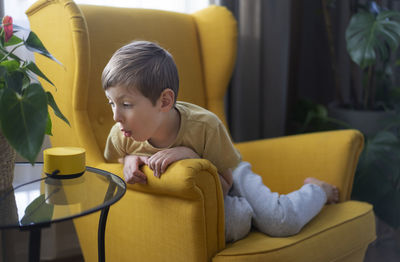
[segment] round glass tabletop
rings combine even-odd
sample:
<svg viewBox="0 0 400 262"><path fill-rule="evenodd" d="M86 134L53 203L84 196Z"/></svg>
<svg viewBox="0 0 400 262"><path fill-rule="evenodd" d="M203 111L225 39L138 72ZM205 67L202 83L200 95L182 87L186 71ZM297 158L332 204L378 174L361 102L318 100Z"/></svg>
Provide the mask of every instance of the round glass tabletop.
<svg viewBox="0 0 400 262"><path fill-rule="evenodd" d="M124 194L126 190L126 183L119 177L106 171L90 167L86 167L85 173L81 177L70 179L59 179L47 177L43 172L43 163L37 163L33 166L29 163L16 163L14 173L13 188L9 190L0 193L0 228L10 228L14 227L23 228L33 226L44 226L49 224L82 216L98 211L118 201Z"/></svg>

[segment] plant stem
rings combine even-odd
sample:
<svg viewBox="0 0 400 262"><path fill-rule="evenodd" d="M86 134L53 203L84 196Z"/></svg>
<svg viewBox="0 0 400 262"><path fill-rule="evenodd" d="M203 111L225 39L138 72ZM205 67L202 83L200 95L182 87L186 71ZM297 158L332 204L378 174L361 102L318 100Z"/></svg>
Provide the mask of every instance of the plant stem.
<svg viewBox="0 0 400 262"><path fill-rule="evenodd" d="M361 104L362 102L362 97L359 95L362 94L362 85L360 85L359 76L359 69L353 61L350 61L351 73L350 82L351 80L350 86L352 93L353 91L352 97L354 100L354 104L356 108L358 108L362 106Z"/></svg>
<svg viewBox="0 0 400 262"><path fill-rule="evenodd" d="M370 101L371 105L371 108L374 109L375 105L376 88L375 77L375 65L372 66L371 79L371 84L370 82L371 90L370 97L371 97Z"/></svg>
<svg viewBox="0 0 400 262"><path fill-rule="evenodd" d="M371 94L373 83L373 76L374 68L372 65L368 67L368 71L367 84L365 89L364 98L364 109L366 109L368 108L370 103L369 104L370 96L373 96L373 94Z"/></svg>
<svg viewBox="0 0 400 262"><path fill-rule="evenodd" d="M24 43L21 44L16 46L9 52L7 52L7 55L0 60L0 63L6 60L10 55L11 54L18 48L24 45Z"/></svg>

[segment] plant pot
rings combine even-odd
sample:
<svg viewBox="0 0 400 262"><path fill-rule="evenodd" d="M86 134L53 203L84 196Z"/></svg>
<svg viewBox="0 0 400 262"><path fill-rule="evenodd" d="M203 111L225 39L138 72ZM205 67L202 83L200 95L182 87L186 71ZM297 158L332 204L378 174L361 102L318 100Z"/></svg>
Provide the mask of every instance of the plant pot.
<svg viewBox="0 0 400 262"><path fill-rule="evenodd" d="M10 146L8 142L2 134L0 131L0 192L11 188L14 176L14 169L16 154L15 150Z"/></svg>
<svg viewBox="0 0 400 262"><path fill-rule="evenodd" d="M340 120L349 124L352 128L360 130L363 134L367 136L371 136L382 130L386 125L388 120L395 115L395 111L384 111L362 110L356 110L343 108L339 107L335 104L328 105L328 113L330 117Z"/></svg>

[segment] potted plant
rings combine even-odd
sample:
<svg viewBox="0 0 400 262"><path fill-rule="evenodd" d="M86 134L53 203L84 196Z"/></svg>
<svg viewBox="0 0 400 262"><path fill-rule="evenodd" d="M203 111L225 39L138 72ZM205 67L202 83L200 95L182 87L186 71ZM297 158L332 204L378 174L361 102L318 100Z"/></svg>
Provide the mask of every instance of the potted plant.
<svg viewBox="0 0 400 262"><path fill-rule="evenodd" d="M400 12L382 9L375 1L371 1L368 10L361 8L351 18L345 34L347 46L347 50L353 62L359 66L365 75L364 84L364 92L362 92L362 100L355 105L357 109L365 109L376 110L393 107L389 98L392 91L387 81L393 66L393 61L390 54L394 54L400 42Z"/></svg>
<svg viewBox="0 0 400 262"><path fill-rule="evenodd" d="M340 119L361 130L365 135L372 135L379 131L382 127L378 123L383 122L395 114L393 110L398 100L398 96L394 96L395 93L399 93L399 89L393 83L393 70L396 65L394 57L396 53L396 50L400 43L400 12L388 10L381 7L374 1L369 1L367 5L359 5L357 0L352 15L346 30L345 35L347 50L352 62L352 76L354 79L358 75L360 79L360 85L352 83L353 91L353 95L351 101L346 103L343 101L340 88L337 88L338 100L334 105L329 107L330 112L330 116ZM333 45L332 40L329 45ZM327 30L329 35L332 33Z"/></svg>
<svg viewBox="0 0 400 262"><path fill-rule="evenodd" d="M343 101L340 91L338 76L335 71L336 66L334 58L333 32L328 10L329 4L333 5L334 1L321 0L332 58L333 75L335 76L337 99L336 103L327 107L309 100L302 99L296 104L290 121L295 133L311 132L347 128L355 128L361 130L365 136L365 146L358 163L353 188L352 198L368 202L374 205L374 210L378 218L378 225L386 224L390 226L392 231L397 230L397 237L400 239L400 87L394 82L394 72L400 64L396 51L400 43L400 12L382 9L375 1L369 1L367 5L361 6L356 3L345 34L348 54L353 62L353 69L362 75L362 90L353 93L361 94L358 98L354 98L347 103Z"/></svg>
<svg viewBox="0 0 400 262"><path fill-rule="evenodd" d="M400 43L400 12L385 9L375 1L368 1L366 5L359 5L357 1L353 1L353 12L345 33L348 54L353 64L353 76L360 75L361 90L352 93L361 94L354 97L349 103L345 103L339 94L337 104L329 107L329 116L347 122L351 128L361 129L365 136L365 146L360 158L355 177L352 198L373 203L376 215L394 229L400 228L400 101L400 88L395 84L393 72L399 64L396 51ZM329 24L327 17L326 5L323 5L325 17ZM329 42L332 48L333 44L330 38ZM332 33L328 28L328 36ZM340 88L336 91L340 93Z"/></svg>
<svg viewBox="0 0 400 262"><path fill-rule="evenodd" d="M11 16L5 16L2 21L0 36L0 141L4 144L0 146L2 149L10 147L31 163L33 164L40 150L44 140L45 134L51 135L51 121L49 116L48 107L50 106L56 115L68 124L70 123L60 111L51 93L44 90L41 84L37 81L36 75L53 84L42 72L33 61L26 61L15 54L15 50L24 47L30 51L38 53L59 63L47 50L34 32L14 24L13 25ZM6 161L14 167L14 161L8 159L12 152L6 153L2 151L0 161L0 167L4 167ZM13 33L24 31L28 34L27 39L22 39Z"/></svg>
<svg viewBox="0 0 400 262"><path fill-rule="evenodd" d="M399 125L398 96L399 88L395 86L391 78L396 65L396 51L400 43L400 12L387 10L378 5L375 1L370 1L367 7L362 7L352 16L346 31L347 50L353 62L362 70L363 79L363 87L361 99L354 104L352 113L356 121L370 124L369 130L362 130L366 135L365 147L360 159L355 179L353 197L372 203L377 216L394 228L398 228L400 224L400 138L398 131ZM349 123L354 126L354 122Z"/></svg>

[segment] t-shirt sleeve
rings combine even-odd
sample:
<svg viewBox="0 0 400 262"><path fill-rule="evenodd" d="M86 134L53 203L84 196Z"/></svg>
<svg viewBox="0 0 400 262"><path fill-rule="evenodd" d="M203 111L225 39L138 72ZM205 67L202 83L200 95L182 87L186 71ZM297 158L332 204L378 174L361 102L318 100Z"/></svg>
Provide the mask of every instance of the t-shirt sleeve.
<svg viewBox="0 0 400 262"><path fill-rule="evenodd" d="M111 129L105 145L104 156L107 162L118 162L118 159L124 157L126 154L124 149L123 148L123 144L120 137L119 136L119 128L114 125Z"/></svg>
<svg viewBox="0 0 400 262"><path fill-rule="evenodd" d="M220 173L225 171L230 168L233 170L240 163L241 159L240 153L238 151L234 146L226 129L220 121L216 128L211 128L207 134L204 152L202 157L211 161L217 168Z"/></svg>

